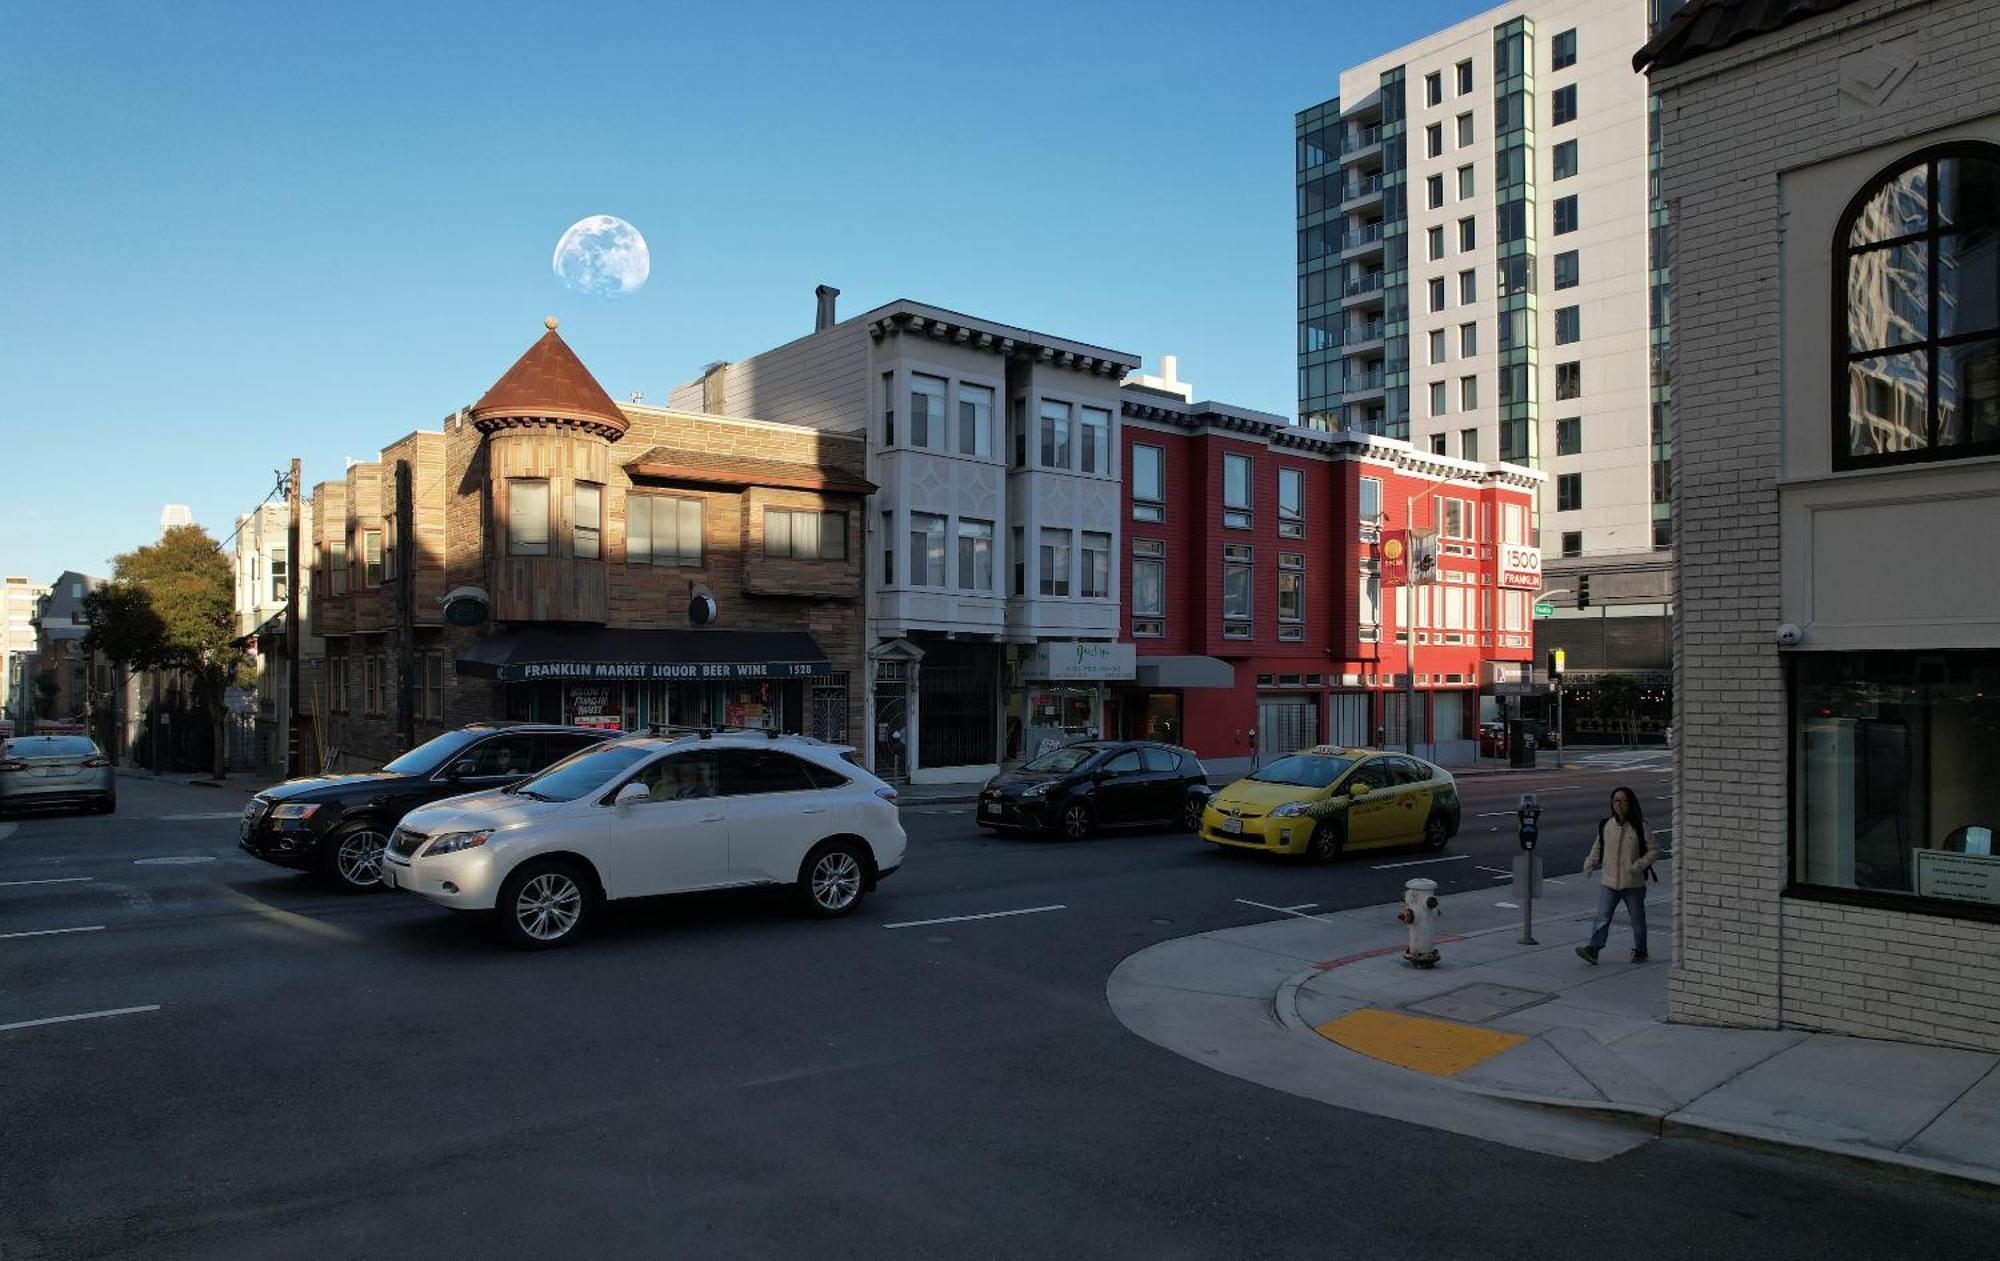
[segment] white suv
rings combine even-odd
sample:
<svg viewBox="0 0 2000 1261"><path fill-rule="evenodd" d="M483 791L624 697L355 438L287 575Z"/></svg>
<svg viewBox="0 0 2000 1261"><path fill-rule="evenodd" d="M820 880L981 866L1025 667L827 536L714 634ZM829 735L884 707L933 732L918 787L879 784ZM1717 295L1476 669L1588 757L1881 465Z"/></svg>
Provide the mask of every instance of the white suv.
<svg viewBox="0 0 2000 1261"><path fill-rule="evenodd" d="M408 814L391 836L383 865L383 883L454 909L497 910L501 931L520 947L541 948L567 943L584 930L606 900L752 885L792 885L804 910L823 917L845 914L903 861L906 843L892 788L841 756L849 750L807 738L733 732L615 740L583 750L513 787L441 801Z"/></svg>

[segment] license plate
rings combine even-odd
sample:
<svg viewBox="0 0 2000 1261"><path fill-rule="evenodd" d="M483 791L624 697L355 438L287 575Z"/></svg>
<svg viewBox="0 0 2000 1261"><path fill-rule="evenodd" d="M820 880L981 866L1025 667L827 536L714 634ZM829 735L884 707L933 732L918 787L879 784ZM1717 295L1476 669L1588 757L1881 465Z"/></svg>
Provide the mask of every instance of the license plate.
<svg viewBox="0 0 2000 1261"><path fill-rule="evenodd" d="M1234 835L1240 835L1244 829L1240 819L1231 817L1223 819L1222 826L1222 831L1227 834Z"/></svg>
<svg viewBox="0 0 2000 1261"><path fill-rule="evenodd" d="M63 767L45 767L39 769L38 773L41 777L48 778L66 777L74 773L73 768Z"/></svg>
<svg viewBox="0 0 2000 1261"><path fill-rule="evenodd" d="M239 823L239 829L240 839L247 840L251 834L252 829L251 824L248 818L242 818Z"/></svg>
<svg viewBox="0 0 2000 1261"><path fill-rule="evenodd" d="M393 867L386 863L381 867L381 879L385 888L392 889L397 888L395 871Z"/></svg>

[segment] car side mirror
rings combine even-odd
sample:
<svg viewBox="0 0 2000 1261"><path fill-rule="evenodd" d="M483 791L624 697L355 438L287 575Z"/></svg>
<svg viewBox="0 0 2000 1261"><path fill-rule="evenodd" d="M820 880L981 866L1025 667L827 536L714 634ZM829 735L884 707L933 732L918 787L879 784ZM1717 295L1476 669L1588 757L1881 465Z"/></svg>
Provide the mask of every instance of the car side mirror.
<svg viewBox="0 0 2000 1261"><path fill-rule="evenodd" d="M1358 798L1366 796L1372 790L1368 784L1361 782L1355 782L1349 786L1348 793L1351 798Z"/></svg>
<svg viewBox="0 0 2000 1261"><path fill-rule="evenodd" d="M626 784L619 790L614 799L614 805L623 806L650 800L650 791L646 785L635 781Z"/></svg>
<svg viewBox="0 0 2000 1261"><path fill-rule="evenodd" d="M447 778L451 780L457 780L473 775L476 769L475 763L470 759L462 759L451 764L447 772Z"/></svg>

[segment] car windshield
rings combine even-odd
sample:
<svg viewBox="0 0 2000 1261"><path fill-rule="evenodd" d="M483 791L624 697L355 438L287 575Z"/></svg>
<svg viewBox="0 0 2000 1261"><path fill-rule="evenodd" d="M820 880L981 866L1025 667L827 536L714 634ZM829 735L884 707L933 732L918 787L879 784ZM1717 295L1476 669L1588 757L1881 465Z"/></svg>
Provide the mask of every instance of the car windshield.
<svg viewBox="0 0 2000 1261"><path fill-rule="evenodd" d="M1075 770L1102 751L1102 747L1094 745L1069 745L1046 753L1024 764L1021 769L1032 772L1050 772L1061 773Z"/></svg>
<svg viewBox="0 0 2000 1261"><path fill-rule="evenodd" d="M1318 754L1297 754L1281 758L1253 773L1249 778L1256 781L1316 788L1323 788L1331 784L1355 764L1354 759Z"/></svg>
<svg viewBox="0 0 2000 1261"><path fill-rule="evenodd" d="M658 752L657 747L614 742L592 746L556 763L538 775L509 790L512 794L546 801L572 801L605 787L614 778Z"/></svg>
<svg viewBox="0 0 2000 1261"><path fill-rule="evenodd" d="M19 738L0 744L0 753L15 757L87 756L96 752L96 747L93 741L85 737L53 736Z"/></svg>
<svg viewBox="0 0 2000 1261"><path fill-rule="evenodd" d="M404 753L384 766L383 771L404 775L421 775L433 772L470 744L491 733L483 728L448 732Z"/></svg>

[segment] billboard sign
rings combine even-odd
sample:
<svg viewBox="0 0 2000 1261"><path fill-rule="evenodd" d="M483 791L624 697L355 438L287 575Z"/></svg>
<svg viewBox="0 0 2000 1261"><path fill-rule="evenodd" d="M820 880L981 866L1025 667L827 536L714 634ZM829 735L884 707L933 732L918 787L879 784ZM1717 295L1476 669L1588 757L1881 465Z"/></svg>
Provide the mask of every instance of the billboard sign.
<svg viewBox="0 0 2000 1261"><path fill-rule="evenodd" d="M1534 591L1540 590L1542 581L1541 552L1536 546L1516 543L1501 543L1498 549L1498 583L1501 588Z"/></svg>

